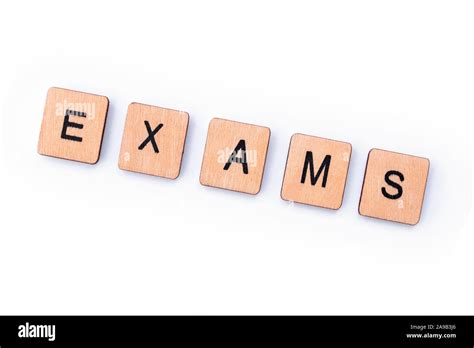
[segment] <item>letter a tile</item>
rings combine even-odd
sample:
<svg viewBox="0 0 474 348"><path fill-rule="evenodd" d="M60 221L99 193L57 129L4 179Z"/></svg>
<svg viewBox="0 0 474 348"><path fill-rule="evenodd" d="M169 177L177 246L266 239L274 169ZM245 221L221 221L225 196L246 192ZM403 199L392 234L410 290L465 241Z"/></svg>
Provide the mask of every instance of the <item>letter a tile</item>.
<svg viewBox="0 0 474 348"><path fill-rule="evenodd" d="M95 164L99 159L102 141L106 120L109 102L107 97L64 89L52 87L48 91L38 145L38 153L44 155L82 162L91 164Z"/></svg>
<svg viewBox="0 0 474 348"><path fill-rule="evenodd" d="M189 120L189 115L185 112L137 103L133 103L129 105L121 147L119 162L119 168L125 170L157 176L163 177L171 179L175 179L179 176L185 143Z"/></svg>
<svg viewBox="0 0 474 348"><path fill-rule="evenodd" d="M282 199L310 205L332 209L339 209L342 204L343 197L348 171L351 154L351 144L344 142L300 134L294 134L291 138L285 173L282 186L281 195Z"/></svg>
<svg viewBox="0 0 474 348"><path fill-rule="evenodd" d="M421 212L427 180L429 168L429 160L425 158L376 149L372 149L369 153L367 163L364 181L362 189L359 207L359 212L361 215L408 224L413 225L417 224L420 220Z"/></svg>
<svg viewBox="0 0 474 348"><path fill-rule="evenodd" d="M256 194L260 191L264 170L270 135L270 128L216 118L210 122L201 171L200 180L202 185L226 189L251 194Z"/></svg>

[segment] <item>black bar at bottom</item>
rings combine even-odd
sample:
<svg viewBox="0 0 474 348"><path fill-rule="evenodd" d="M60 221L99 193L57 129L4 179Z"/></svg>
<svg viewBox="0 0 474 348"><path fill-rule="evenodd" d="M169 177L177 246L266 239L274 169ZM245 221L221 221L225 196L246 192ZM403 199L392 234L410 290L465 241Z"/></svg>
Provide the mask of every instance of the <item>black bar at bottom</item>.
<svg viewBox="0 0 474 348"><path fill-rule="evenodd" d="M370 345L385 346L421 346L425 347L442 346L474 347L474 317L469 316L332 316L163 316L8 316L0 318L0 348L20 346L95 345L120 345L135 346L139 345L186 346L212 345L225 346L309 346L336 345L349 347Z"/></svg>

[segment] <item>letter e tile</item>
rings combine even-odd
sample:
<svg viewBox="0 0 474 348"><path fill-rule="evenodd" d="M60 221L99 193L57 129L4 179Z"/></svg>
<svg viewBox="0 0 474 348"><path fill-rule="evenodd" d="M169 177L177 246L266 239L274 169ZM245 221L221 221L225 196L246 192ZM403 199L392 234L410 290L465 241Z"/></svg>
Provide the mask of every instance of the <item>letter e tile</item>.
<svg viewBox="0 0 474 348"><path fill-rule="evenodd" d="M48 91L43 117L38 145L38 153L44 155L82 162L91 164L95 164L99 159L102 141L106 120L109 102L107 97L64 89L52 87Z"/></svg>

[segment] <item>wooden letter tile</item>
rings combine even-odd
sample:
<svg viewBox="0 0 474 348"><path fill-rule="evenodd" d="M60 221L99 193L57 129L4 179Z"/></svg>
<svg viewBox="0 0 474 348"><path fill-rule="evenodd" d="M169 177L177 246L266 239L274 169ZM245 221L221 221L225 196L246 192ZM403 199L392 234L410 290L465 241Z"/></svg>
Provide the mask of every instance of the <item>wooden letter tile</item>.
<svg viewBox="0 0 474 348"><path fill-rule="evenodd" d="M220 188L252 194L257 194L260 190L262 181L270 135L270 128L216 118L210 121L201 171L200 180L202 185Z"/></svg>
<svg viewBox="0 0 474 348"><path fill-rule="evenodd" d="M369 153L359 207L359 212L361 215L408 224L413 225L419 223L429 168L429 159L377 149L372 149Z"/></svg>
<svg viewBox="0 0 474 348"><path fill-rule="evenodd" d="M119 168L125 170L163 177L171 179L175 179L179 176L184 149L189 119L188 113L180 111L136 103L129 104L121 148L119 162Z"/></svg>
<svg viewBox="0 0 474 348"><path fill-rule="evenodd" d="M351 154L351 144L333 140L300 134L294 134L291 138L285 173L282 186L281 195L282 199L310 205L332 209L338 209L341 207L345 188Z"/></svg>
<svg viewBox="0 0 474 348"><path fill-rule="evenodd" d="M52 87L48 91L38 145L38 154L78 161L91 164L96 164L99 158L109 102L107 97L64 89Z"/></svg>

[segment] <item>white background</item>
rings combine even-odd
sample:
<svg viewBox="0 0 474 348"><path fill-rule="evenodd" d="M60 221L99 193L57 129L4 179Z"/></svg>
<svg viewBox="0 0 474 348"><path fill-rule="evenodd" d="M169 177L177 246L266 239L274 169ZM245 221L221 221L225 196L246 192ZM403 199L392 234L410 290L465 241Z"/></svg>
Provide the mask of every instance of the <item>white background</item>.
<svg viewBox="0 0 474 348"><path fill-rule="evenodd" d="M0 62L1 149L0 230L0 314L474 314L474 246L472 204L472 119L474 115L474 3L467 1L285 1L168 1L11 1L0 6L1 57ZM36 149L47 88L51 85L109 96L111 102L100 162L94 166L40 156ZM352 142L353 153L343 207L337 212L283 202L279 196L290 136L297 132ZM198 182L208 123L212 117L222 117L271 127L272 133L262 191L256 197L202 186ZM117 164L127 105L133 101L188 111L191 119L180 178L174 181L121 171ZM357 210L367 153L374 147L430 158L431 167L421 222L413 227L362 217Z"/></svg>

